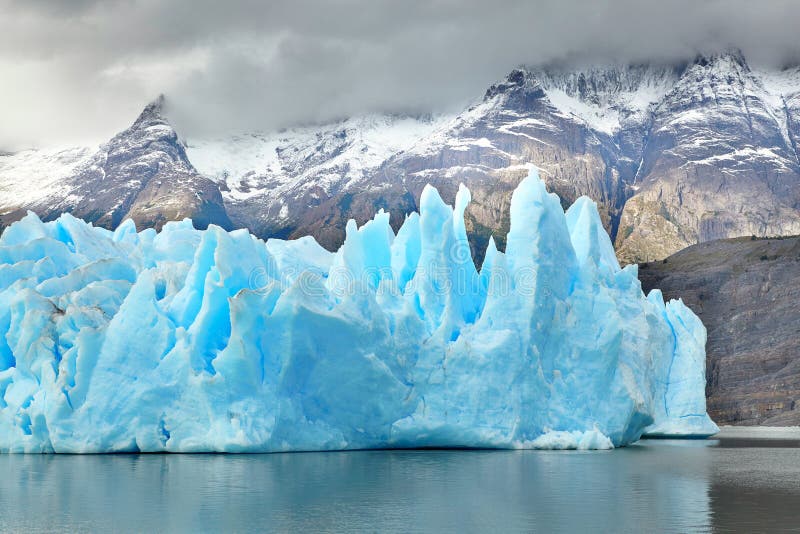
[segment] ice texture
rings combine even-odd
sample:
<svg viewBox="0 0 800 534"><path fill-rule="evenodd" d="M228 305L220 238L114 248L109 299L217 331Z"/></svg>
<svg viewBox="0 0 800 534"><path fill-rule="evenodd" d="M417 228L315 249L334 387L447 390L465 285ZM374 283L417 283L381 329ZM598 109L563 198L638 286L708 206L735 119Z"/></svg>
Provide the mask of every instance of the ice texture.
<svg viewBox="0 0 800 534"><path fill-rule="evenodd" d="M705 328L681 301L664 302L659 291L643 295L634 264L621 269L593 202L582 197L565 214L556 195L547 193L534 169L514 192L505 254L490 243L480 272L472 261L464 220L470 194L462 185L451 208L430 185L421 193L420 214L410 213L395 236L384 211L360 228L350 221L342 248L331 254L311 239L261 241L245 231L195 230L189 220L167 223L159 234L150 229L138 232L130 220L111 232L66 215L45 224L32 213L3 231L0 250L0 451L13 452L225 451L230 452L325 450L400 447L602 448L629 445L647 431L660 435L711 435L718 430L705 411Z"/></svg>

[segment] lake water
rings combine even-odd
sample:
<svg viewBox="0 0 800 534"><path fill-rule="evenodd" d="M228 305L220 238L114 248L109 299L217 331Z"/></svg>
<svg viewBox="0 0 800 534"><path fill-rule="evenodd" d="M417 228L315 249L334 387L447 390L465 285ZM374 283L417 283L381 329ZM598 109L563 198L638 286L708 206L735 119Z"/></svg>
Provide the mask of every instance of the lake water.
<svg viewBox="0 0 800 534"><path fill-rule="evenodd" d="M789 436L766 440L743 435L703 441L643 441L622 450L593 452L437 450L231 455L0 456L0 531L125 531L148 532L225 531L290 531L505 532L528 531L557 532L741 531L800 530L800 441Z"/></svg>

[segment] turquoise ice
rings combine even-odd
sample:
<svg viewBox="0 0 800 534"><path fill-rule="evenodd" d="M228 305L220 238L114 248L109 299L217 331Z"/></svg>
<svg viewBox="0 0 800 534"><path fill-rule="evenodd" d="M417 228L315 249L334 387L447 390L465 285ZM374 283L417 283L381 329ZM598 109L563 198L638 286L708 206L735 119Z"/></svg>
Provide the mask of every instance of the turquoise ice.
<svg viewBox="0 0 800 534"><path fill-rule="evenodd" d="M395 236L383 211L359 229L351 220L341 249L328 253L311 238L261 241L245 231L195 230L189 220L166 224L161 232L140 231L128 220L112 233L66 215L45 224L32 213L3 232L0 245L0 449L7 452L223 451L230 452L325 450L400 447L609 448L633 443L643 434L706 436L718 431L705 409L705 327L681 301L664 302L659 291L643 295L634 264L621 269L593 201L581 197L566 213L533 170L514 192L505 254L491 240L480 272L472 262L464 221L470 193L462 186L451 208L430 185L422 194L419 214L410 214Z"/></svg>

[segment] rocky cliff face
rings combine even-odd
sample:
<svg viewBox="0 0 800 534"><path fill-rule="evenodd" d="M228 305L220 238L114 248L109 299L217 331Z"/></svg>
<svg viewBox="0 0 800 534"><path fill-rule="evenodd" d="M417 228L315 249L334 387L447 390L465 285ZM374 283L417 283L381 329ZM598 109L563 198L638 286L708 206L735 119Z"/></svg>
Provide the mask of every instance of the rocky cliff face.
<svg viewBox="0 0 800 534"><path fill-rule="evenodd" d="M800 237L780 239L760 239L742 238L714 241L692 246L662 261L640 265L640 279L645 290L661 288L667 298L681 298L702 320L708 331L707 354L707 392L708 412L718 424L758 424L784 426L800 425L800 316L797 312L800 290L796 281L800 275Z"/></svg>
<svg viewBox="0 0 800 534"><path fill-rule="evenodd" d="M699 60L685 70L676 84L653 110L653 120L641 159L641 166L632 186L634 194L626 203L617 240L618 255L624 262L658 259L694 243L741 235L771 236L800 233L800 168L791 133L786 125L792 120L790 112L776 102L777 95L768 91L762 80L751 71L741 55L733 53Z"/></svg>

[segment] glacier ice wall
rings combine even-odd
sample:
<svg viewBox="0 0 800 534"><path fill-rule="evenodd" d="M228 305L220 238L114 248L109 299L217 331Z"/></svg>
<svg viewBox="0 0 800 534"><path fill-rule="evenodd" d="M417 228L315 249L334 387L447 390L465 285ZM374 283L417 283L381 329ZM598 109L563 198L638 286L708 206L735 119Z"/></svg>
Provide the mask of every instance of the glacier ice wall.
<svg viewBox="0 0 800 534"><path fill-rule="evenodd" d="M344 245L335 253L326 252L312 239L260 241L245 231L195 230L189 220L138 233L130 220L111 233L66 215L44 224L33 213L4 230L0 243L0 449L6 452L218 451L280 451L407 447L609 448L634 442L645 430L660 435L710 435L717 430L705 412L705 328L681 301L664 302L658 290L644 297L633 265L621 270L592 200L581 198L566 212L533 171L514 191L506 253L490 245L480 272L472 261L463 217L470 193L461 187L453 209L429 186L422 192L419 215L411 213L395 236L383 211L361 228L349 222Z"/></svg>

